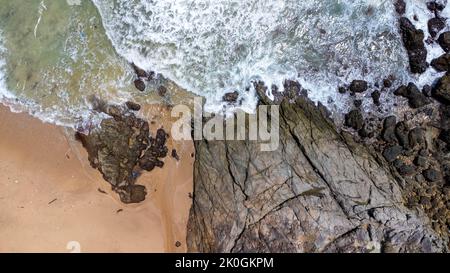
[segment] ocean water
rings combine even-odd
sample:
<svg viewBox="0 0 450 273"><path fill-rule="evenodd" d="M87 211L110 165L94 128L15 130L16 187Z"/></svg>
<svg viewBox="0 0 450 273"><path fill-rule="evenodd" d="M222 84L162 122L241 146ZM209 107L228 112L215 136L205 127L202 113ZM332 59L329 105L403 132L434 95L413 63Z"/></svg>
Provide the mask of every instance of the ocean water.
<svg viewBox="0 0 450 273"><path fill-rule="evenodd" d="M334 112L344 112L348 107L347 97L337 94L337 87L354 79L364 79L372 82L379 81L390 75L395 75L401 82L414 81L421 85L440 75L431 69L420 77L409 74L407 58L398 33L397 18L391 0L209 0L0 0L0 100L18 111L27 111L43 120L74 127L97 121L101 117L90 109L89 99L94 96L113 102L120 103L130 99L140 102L151 102L150 95L136 91L132 84L134 76L129 64L133 62L146 69L157 72L185 89L206 98L206 111L217 112L223 109L222 95L227 92L238 91L242 102L238 107L250 112L254 110L257 102L252 82L262 80L270 87L275 86L281 91L285 79L298 80L309 92L310 97L325 104ZM425 0L408 0L407 16L417 15L420 21L414 23L426 32L426 23L432 14L425 9ZM430 45L429 59L443 53L438 45ZM450 15L448 6L443 14Z"/></svg>

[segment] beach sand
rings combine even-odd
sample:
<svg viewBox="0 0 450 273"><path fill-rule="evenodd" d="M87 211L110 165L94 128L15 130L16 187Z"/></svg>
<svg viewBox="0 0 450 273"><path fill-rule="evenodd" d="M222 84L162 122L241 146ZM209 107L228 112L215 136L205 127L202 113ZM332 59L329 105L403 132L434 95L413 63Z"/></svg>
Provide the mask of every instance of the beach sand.
<svg viewBox="0 0 450 273"><path fill-rule="evenodd" d="M126 205L120 202L116 193L112 192L108 183L104 181L99 172L90 167L87 158L87 154L80 144L73 140L73 131L64 128L45 123L24 113L11 113L7 107L0 106L0 252L186 252L186 226L191 203L193 154L194 150L192 142L174 143L169 139L169 152L174 146L182 160L177 161L169 155L165 160L165 167L139 177L138 184L146 185L148 193L146 200L141 204ZM171 122L170 113L164 106L145 106L142 114L154 121L151 132L162 126L169 128Z"/></svg>

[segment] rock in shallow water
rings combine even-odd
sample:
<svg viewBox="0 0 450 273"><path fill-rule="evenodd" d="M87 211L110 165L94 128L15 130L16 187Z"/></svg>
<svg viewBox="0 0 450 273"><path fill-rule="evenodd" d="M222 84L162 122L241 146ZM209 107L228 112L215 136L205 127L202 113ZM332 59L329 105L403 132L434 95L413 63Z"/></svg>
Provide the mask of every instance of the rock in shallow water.
<svg viewBox="0 0 450 273"><path fill-rule="evenodd" d="M402 36L403 43L408 53L409 60L410 64L410 69L412 73L416 73L420 74L426 71L428 67L427 58L427 51L425 47L424 40L425 37L423 31L415 28L415 27L407 17L401 17L400 20L400 28Z"/></svg>

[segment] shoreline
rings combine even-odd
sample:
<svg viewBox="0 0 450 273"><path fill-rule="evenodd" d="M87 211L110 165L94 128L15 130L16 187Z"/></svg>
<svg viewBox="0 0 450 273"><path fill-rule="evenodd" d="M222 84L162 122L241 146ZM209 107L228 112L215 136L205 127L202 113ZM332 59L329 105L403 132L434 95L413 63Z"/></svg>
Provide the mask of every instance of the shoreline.
<svg viewBox="0 0 450 273"><path fill-rule="evenodd" d="M169 148L176 147L181 158L179 162L169 157L165 158L166 167L142 175L137 183L145 185L149 190L148 198L143 203L131 205L122 204L107 182L103 180L100 173L89 166L86 150L72 138L73 133L64 128L45 123L25 113L13 113L3 104L0 108L0 126L1 130L0 147L0 193L0 252L70 252L66 247L69 242L76 241L80 243L82 252L186 252L186 227L191 201L188 194L192 192L192 185L193 143L169 143ZM155 121L150 132L155 133L154 127L170 124L170 116L159 106L150 106L145 109L145 115ZM174 246L178 240L182 244L178 247Z"/></svg>

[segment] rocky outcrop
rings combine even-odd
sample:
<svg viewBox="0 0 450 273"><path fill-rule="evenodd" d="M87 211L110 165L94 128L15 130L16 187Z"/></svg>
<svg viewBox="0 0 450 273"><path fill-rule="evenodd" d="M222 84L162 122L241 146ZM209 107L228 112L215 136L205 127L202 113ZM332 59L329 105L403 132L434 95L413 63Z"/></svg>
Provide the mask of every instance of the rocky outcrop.
<svg viewBox="0 0 450 273"><path fill-rule="evenodd" d="M122 202L127 203L138 203L144 200L147 193L145 187L141 185L137 185L136 181L142 170L150 171L157 167L162 167L164 163L159 159L166 156L168 151L165 145L167 134L161 129L159 129L154 139L150 135L148 122L135 116L124 107L107 105L100 101L94 99L94 109L100 112L106 113L110 118L103 119L99 127L92 130L85 134L80 132L76 134L77 139L81 141L88 153L88 158L92 167L99 170L102 174L104 179L111 184L113 190L118 193ZM131 102L127 102L127 107L137 110L140 106Z"/></svg>
<svg viewBox="0 0 450 273"><path fill-rule="evenodd" d="M441 252L447 250L447 242L438 236L432 228L428 217L419 209L406 208L403 195L405 181L395 169L390 168L386 160L369 146L356 143L349 133L338 133L334 126L313 103L303 96L293 98L290 94L299 93L299 89L285 91L287 98L275 94L275 103L268 100L260 86L261 104L279 104L280 142L279 148L272 152L262 152L258 141L195 141L196 157L194 168L194 193L188 228L187 243L190 252L369 252L373 251L392 252ZM392 128L386 128L384 138L396 138L395 117ZM393 156L402 150L400 146L392 150Z"/></svg>
<svg viewBox="0 0 450 273"><path fill-rule="evenodd" d="M410 68L411 72L420 74L426 71L428 67L427 58L427 51L425 47L424 40L425 36L423 31L415 28L415 27L408 18L404 17L399 18L400 30L402 37L403 43L408 53Z"/></svg>

